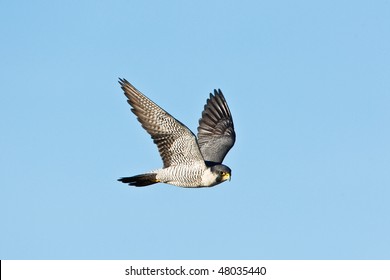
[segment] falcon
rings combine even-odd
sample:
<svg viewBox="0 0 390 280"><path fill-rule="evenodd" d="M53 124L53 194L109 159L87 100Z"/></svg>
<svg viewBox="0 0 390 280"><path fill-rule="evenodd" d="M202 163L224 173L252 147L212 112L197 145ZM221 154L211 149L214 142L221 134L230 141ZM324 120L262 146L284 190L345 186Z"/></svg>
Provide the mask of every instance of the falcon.
<svg viewBox="0 0 390 280"><path fill-rule="evenodd" d="M142 126L151 136L158 149L163 162L163 167L143 174L129 177L123 177L117 180L135 187L142 187L158 183L164 183L182 187L194 188L211 187L231 179L231 169L221 163L234 144L236 139L231 113L221 90L214 90L214 94L210 93L200 119L197 136L186 126L152 101L139 91L125 79L119 79L119 83L133 112Z"/></svg>

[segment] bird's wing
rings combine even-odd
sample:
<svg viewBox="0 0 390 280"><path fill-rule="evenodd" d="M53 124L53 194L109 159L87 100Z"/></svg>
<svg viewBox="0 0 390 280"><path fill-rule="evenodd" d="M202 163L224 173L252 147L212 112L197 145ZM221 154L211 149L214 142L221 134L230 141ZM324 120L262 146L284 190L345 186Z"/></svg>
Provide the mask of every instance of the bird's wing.
<svg viewBox="0 0 390 280"><path fill-rule="evenodd" d="M226 101L220 89L214 91L214 95L210 93L210 97L207 101L203 111L201 119L199 120L198 133L198 143L202 154L205 161L217 163L221 163L228 152L233 146L236 138L234 128L232 116Z"/></svg>
<svg viewBox="0 0 390 280"><path fill-rule="evenodd" d="M161 157L162 158L164 167L183 164L190 164L196 162L204 162L202 155L197 144L195 135L183 124L161 108L149 99L139 91L125 79L120 79L119 82L128 100L128 102L132 108L132 112L136 115L143 128L149 133L157 146Z"/></svg>

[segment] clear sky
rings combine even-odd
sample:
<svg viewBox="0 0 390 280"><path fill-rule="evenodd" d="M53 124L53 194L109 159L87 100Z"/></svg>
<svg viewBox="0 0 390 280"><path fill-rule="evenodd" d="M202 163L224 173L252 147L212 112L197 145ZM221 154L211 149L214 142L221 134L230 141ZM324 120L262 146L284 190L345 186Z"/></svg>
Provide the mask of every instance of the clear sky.
<svg viewBox="0 0 390 280"><path fill-rule="evenodd" d="M200 1L0 1L0 149L0 209L1 213L0 259L390 259L390 1ZM152 141L131 112L117 81L122 76L195 132L200 115L209 93L215 88L222 88L233 115L237 136L236 144L223 162L232 169L232 180L212 188L188 189L159 184L144 188L134 188L116 181L118 177L134 175L160 167L162 163Z"/></svg>

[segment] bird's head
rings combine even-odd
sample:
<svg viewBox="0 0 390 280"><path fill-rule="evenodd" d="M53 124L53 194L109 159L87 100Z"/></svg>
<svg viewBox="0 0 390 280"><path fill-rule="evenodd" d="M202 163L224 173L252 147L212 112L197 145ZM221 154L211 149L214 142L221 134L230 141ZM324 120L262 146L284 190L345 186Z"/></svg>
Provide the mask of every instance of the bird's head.
<svg viewBox="0 0 390 280"><path fill-rule="evenodd" d="M216 180L217 184L231 179L231 169L225 165L219 164L211 167L211 172L215 174L216 176Z"/></svg>

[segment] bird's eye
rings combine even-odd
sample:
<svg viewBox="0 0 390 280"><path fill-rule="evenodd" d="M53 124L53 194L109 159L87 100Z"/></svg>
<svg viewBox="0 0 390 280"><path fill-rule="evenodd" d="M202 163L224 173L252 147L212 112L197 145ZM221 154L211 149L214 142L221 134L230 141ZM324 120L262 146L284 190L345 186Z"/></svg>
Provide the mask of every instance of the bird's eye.
<svg viewBox="0 0 390 280"><path fill-rule="evenodd" d="M220 171L220 175L222 176L226 175L226 173L222 171Z"/></svg>

